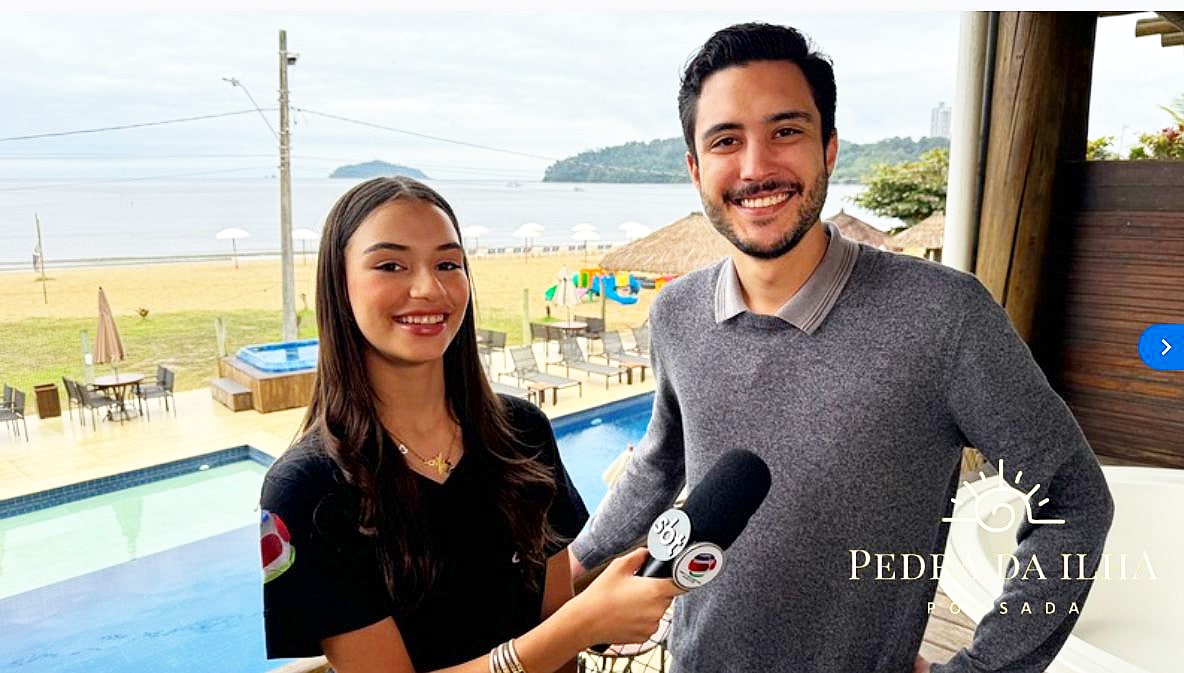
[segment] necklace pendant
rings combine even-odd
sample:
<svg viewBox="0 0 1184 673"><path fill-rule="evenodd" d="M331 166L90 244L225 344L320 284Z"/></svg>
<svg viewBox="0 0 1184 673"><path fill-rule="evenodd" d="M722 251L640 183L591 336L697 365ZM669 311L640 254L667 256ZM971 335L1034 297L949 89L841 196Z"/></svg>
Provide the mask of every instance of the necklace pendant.
<svg viewBox="0 0 1184 673"><path fill-rule="evenodd" d="M452 466L451 462L444 458L443 453L438 453L435 457L427 462L428 465L435 468L437 472L437 474L442 476L450 473Z"/></svg>

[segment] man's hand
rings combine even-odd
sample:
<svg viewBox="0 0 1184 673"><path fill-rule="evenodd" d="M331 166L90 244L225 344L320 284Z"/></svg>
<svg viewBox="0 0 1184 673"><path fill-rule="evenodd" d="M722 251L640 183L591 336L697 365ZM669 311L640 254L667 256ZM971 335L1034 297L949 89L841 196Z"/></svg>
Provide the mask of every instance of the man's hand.
<svg viewBox="0 0 1184 673"><path fill-rule="evenodd" d="M931 664L922 656L918 654L915 659L913 673L929 673L931 669Z"/></svg>

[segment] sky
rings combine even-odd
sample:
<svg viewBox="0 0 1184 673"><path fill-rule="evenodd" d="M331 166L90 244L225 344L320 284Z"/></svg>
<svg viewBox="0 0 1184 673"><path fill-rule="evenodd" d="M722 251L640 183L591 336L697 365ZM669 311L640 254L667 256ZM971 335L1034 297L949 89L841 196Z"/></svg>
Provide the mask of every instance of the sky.
<svg viewBox="0 0 1184 673"><path fill-rule="evenodd" d="M551 161L589 149L681 135L674 103L680 69L690 54L715 30L735 22L757 20L795 25L834 59L838 89L837 125L840 137L857 142L929 134L930 110L942 101L952 105L960 18L957 12L599 12L382 12L378 11L255 13L216 11L176 13L135 10L122 12L5 12L0 28L0 140L0 179L96 179L177 176L261 177L276 174L276 139L247 97L248 90L276 127L278 29L287 29L288 48L300 57L289 73L293 117L292 144L294 177L326 177L336 166L376 159L418 167L436 179L536 180ZM1160 108L1184 92L1184 49L1163 49L1156 38L1134 38L1135 15L1100 20L1089 136L1111 135L1125 147L1141 132L1164 127L1170 119ZM25 140L2 140L18 136L239 112L249 114L107 132ZM340 121L316 113L330 114L410 132L501 149L495 151ZM246 90L222 80L237 77Z"/></svg>

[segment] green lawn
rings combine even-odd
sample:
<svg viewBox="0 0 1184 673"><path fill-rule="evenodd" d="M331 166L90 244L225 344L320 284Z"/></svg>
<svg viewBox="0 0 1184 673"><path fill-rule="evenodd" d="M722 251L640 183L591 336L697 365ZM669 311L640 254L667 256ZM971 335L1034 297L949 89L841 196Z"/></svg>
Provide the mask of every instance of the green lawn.
<svg viewBox="0 0 1184 673"><path fill-rule="evenodd" d="M229 354L245 345L280 341L280 311L252 310L227 311L194 311L165 314L152 314L146 319L136 317L118 317L117 322L129 357L118 365L120 371L135 371L151 376L158 364L173 367L177 373L177 390L184 390L205 386L216 373L217 351L214 323L216 317L222 317L226 324L226 346ZM28 411L33 414L32 387L38 383L61 383L61 377L82 378L84 373L79 333L85 329L93 349L96 320L92 319L34 319L0 324L0 381L29 393ZM312 311L302 311L299 334L302 339L318 335ZM95 365L96 376L113 372L111 365Z"/></svg>
<svg viewBox="0 0 1184 673"><path fill-rule="evenodd" d="M220 315L226 322L226 352L231 353L248 344L280 341L280 311L238 310L229 312L193 311L165 314L152 314L146 319L122 316L117 321L128 355L118 366L121 372L135 371L151 376L158 364L174 368L177 373L177 391L205 387L217 372L217 351L214 321ZM36 319L0 324L0 381L28 393L27 409L33 414L32 389L35 384L60 383L62 376L82 379L84 375L79 332L86 330L92 349L97 320L91 319ZM482 327L508 332L508 344L522 343L521 315L510 310L482 310L479 323ZM306 338L317 337L314 313L301 310L299 337ZM112 374L111 365L95 365L95 375Z"/></svg>

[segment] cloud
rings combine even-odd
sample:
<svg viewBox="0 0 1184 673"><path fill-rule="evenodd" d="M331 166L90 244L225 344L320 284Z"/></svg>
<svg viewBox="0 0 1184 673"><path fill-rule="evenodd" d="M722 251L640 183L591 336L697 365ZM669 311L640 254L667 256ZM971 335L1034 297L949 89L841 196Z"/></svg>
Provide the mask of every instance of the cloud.
<svg viewBox="0 0 1184 673"><path fill-rule="evenodd" d="M248 109L247 96L221 79L237 76L263 108L276 106L277 30L288 30L289 50L301 55L289 74L293 105L408 130L550 157L563 157L591 148L681 134L674 103L680 69L691 52L716 29L738 21L794 22L834 58L839 89L838 124L841 136L861 143L895 135L920 136L928 132L929 110L942 100L952 105L959 21L957 13L776 13L376 12L202 13L127 12L87 14L9 13L0 27L0 60L22 66L0 70L2 136L91 127ZM0 144L0 177L142 175L146 167L177 171L259 166L260 158L237 156L275 153L275 140L259 118L251 115L163 127ZM293 133L296 175L323 176L339 163L377 158L432 167L435 176L540 176L548 161L456 146L297 113ZM1133 38L1133 27L1110 27L1102 20L1091 123L1111 134L1116 127L1156 128L1162 114L1153 104L1169 102L1182 88L1179 55ZM59 158L87 153L117 155L103 158Z"/></svg>

